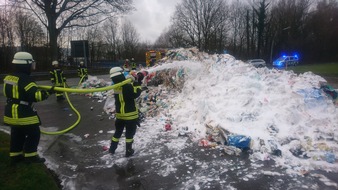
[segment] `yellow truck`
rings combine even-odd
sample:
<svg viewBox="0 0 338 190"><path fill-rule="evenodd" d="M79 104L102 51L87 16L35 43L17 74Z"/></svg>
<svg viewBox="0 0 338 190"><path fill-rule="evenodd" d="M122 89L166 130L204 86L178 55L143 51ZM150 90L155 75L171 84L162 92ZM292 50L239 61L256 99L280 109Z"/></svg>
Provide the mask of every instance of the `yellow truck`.
<svg viewBox="0 0 338 190"><path fill-rule="evenodd" d="M146 52L146 64L149 68L149 66L154 66L154 64L164 57L166 52L164 51L166 50L151 50Z"/></svg>

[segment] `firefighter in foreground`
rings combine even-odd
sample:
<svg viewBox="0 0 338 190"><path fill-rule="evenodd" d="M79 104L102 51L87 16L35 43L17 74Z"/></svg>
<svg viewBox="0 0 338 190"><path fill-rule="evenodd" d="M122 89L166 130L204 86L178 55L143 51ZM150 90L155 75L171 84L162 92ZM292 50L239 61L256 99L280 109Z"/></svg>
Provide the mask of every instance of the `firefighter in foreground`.
<svg viewBox="0 0 338 190"><path fill-rule="evenodd" d="M60 67L58 61L54 61L52 62L53 70L50 71L50 79L53 85L53 86L60 87L64 87L66 80L66 79L63 74L63 70ZM60 101L65 99L63 95L63 92L56 92L56 95L57 101Z"/></svg>
<svg viewBox="0 0 338 190"><path fill-rule="evenodd" d="M38 102L47 99L50 94L54 93L53 89L47 91L38 89L36 84L30 76L31 70L35 70L35 63L31 54L26 52L19 52L14 55L13 63L15 71L12 75L9 75L4 78L4 85L3 89L4 95L7 99L7 103L5 107L4 118L4 123L11 127L10 152L10 161L12 166L15 166L18 162L35 163L41 163L45 162L45 159L38 156L37 149L40 139L40 129L39 127L41 123L40 119L36 111L32 106L33 102Z"/></svg>
<svg viewBox="0 0 338 190"><path fill-rule="evenodd" d="M125 128L126 128L125 136L126 148L126 152L125 156L128 157L132 156L134 154L134 150L132 149L132 145L134 141L133 137L135 135L139 118L138 110L135 99L139 97L141 93L141 84L143 79L143 75L139 74L136 80L132 77L134 80L133 84L127 84L117 88L118 89L114 89L114 93L116 114L115 126L116 130L112 138L111 145L108 151L112 154L114 154L119 142L119 140ZM110 77L114 84L120 83L126 79L123 73L123 69L119 67L113 67L110 71Z"/></svg>
<svg viewBox="0 0 338 190"><path fill-rule="evenodd" d="M88 78L88 70L86 66L85 66L83 61L81 61L79 66L78 67L77 71L78 73L79 78L80 76L80 80L83 80L80 82L85 82Z"/></svg>

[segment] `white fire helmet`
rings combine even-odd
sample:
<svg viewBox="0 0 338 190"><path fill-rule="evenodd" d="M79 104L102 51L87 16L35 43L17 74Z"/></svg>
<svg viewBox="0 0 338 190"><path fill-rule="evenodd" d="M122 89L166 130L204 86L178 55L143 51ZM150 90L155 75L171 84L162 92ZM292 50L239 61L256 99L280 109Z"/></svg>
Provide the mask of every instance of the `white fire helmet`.
<svg viewBox="0 0 338 190"><path fill-rule="evenodd" d="M34 70L36 65L35 66L35 61L33 59L32 55L30 53L26 52L17 52L14 56L12 63L15 64L23 65L24 64L31 64L33 70Z"/></svg>
<svg viewBox="0 0 338 190"><path fill-rule="evenodd" d="M119 67L114 67L110 69L110 78L120 75L123 75L122 71L123 73L123 69Z"/></svg>
<svg viewBox="0 0 338 190"><path fill-rule="evenodd" d="M58 62L58 61L52 61L52 66L60 64Z"/></svg>

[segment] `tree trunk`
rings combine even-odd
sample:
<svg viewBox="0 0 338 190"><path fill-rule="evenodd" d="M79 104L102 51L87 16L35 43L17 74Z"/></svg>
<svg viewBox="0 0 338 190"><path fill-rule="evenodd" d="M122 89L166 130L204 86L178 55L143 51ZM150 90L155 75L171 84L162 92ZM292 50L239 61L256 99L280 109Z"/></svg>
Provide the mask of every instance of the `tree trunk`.
<svg viewBox="0 0 338 190"><path fill-rule="evenodd" d="M56 20L57 18L53 16L55 14L51 14L50 16L49 14L48 23L49 39L50 51L50 55L51 59L50 62L56 60L58 60L58 47L57 43L59 32L57 28L56 27Z"/></svg>
<svg viewBox="0 0 338 190"><path fill-rule="evenodd" d="M49 37L50 53L51 55L50 56L53 62L53 60L58 60L58 51L57 40L58 36L56 30L57 29L50 29L49 33Z"/></svg>

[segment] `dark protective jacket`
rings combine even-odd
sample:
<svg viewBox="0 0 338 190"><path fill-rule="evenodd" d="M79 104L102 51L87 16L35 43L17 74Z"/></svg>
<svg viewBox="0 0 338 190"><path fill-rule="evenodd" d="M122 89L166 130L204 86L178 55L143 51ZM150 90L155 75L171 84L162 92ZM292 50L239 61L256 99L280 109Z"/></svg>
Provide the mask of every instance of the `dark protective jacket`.
<svg viewBox="0 0 338 190"><path fill-rule="evenodd" d="M132 62L131 65L132 70L136 70L137 68L137 66L135 62Z"/></svg>
<svg viewBox="0 0 338 190"><path fill-rule="evenodd" d="M12 75L7 75L4 79L4 84L3 91L4 95L7 99L7 103L5 107L4 118L4 123L11 126L15 126L32 125L41 124L40 118L38 117L37 113L32 106L32 103L42 101L48 98L49 94L47 91L42 90L38 90L36 83L34 82L28 74L20 73L15 73Z"/></svg>
<svg viewBox="0 0 338 190"><path fill-rule="evenodd" d="M138 119L138 108L136 104L136 100L135 99L139 97L141 93L141 87L139 83L135 82L133 83L135 84L127 84L120 87L116 89L114 89L115 105L116 109L116 118L118 119L127 120L131 120Z"/></svg>
<svg viewBox="0 0 338 190"><path fill-rule="evenodd" d="M78 75L80 78L85 77L87 77L88 73L87 67L83 65L80 65L77 70L78 74Z"/></svg>
<svg viewBox="0 0 338 190"><path fill-rule="evenodd" d="M64 82L66 82L66 79L63 74L63 70L59 68L54 68L54 69L50 71L50 79L52 83L56 86L64 86Z"/></svg>

